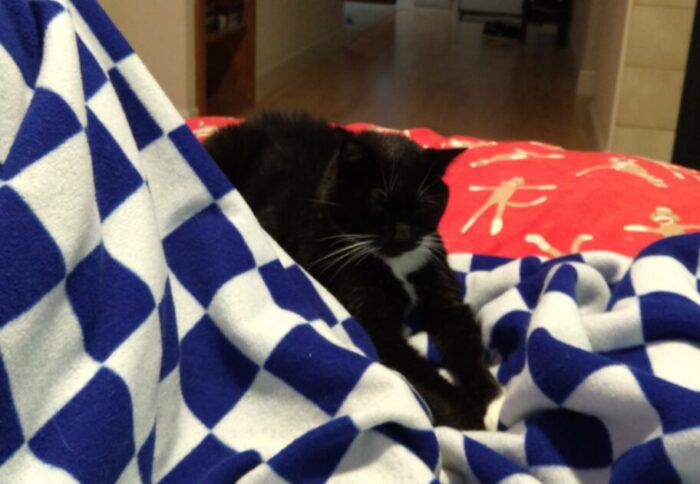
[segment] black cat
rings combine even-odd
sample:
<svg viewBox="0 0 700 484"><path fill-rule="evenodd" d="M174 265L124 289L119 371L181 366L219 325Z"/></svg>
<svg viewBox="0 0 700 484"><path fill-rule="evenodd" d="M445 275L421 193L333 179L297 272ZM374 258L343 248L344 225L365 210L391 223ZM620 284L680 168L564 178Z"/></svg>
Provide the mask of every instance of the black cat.
<svg viewBox="0 0 700 484"><path fill-rule="evenodd" d="M497 395L498 388L485 365L479 330L468 307L461 301L458 285L446 262L445 250L436 229L448 198L448 189L442 180L446 167L461 150L422 149L406 137L369 132L355 134L300 113L289 115L269 113L256 119L218 131L204 144L211 155L250 205L264 228L298 263L329 289L367 331L374 343L381 362L403 374L426 400L437 423L464 429L482 429L486 405ZM462 388L447 383L428 361L418 355L402 336L403 323L411 310L417 308L425 315L427 327L446 365L459 379Z"/></svg>

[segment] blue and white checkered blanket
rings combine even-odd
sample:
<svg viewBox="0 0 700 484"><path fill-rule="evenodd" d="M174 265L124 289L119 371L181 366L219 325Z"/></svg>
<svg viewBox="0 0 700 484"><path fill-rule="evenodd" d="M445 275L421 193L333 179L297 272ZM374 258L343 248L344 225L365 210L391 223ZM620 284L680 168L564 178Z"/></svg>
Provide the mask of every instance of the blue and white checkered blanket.
<svg viewBox="0 0 700 484"><path fill-rule="evenodd" d="M609 253L590 253L550 261L457 255L450 258L483 325L484 339L506 393L492 408L493 431L464 433L448 428L433 429L420 401L400 376L376 363L369 338L330 295L299 268L264 234L238 193L226 181L183 124L180 117L94 0L1 0L0 11L0 483L109 482L367 482L667 482L700 480L700 234L671 238L649 247L634 261ZM429 353L426 335L417 333L412 342Z"/></svg>

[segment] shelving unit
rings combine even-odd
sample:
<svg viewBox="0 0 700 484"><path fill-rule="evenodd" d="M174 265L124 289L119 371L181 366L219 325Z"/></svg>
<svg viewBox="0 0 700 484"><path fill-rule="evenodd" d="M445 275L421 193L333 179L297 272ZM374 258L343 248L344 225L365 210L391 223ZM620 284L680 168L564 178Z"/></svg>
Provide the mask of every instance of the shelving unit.
<svg viewBox="0 0 700 484"><path fill-rule="evenodd" d="M195 6L196 72L197 105L200 115L236 115L254 103L255 95L255 0L196 0Z"/></svg>

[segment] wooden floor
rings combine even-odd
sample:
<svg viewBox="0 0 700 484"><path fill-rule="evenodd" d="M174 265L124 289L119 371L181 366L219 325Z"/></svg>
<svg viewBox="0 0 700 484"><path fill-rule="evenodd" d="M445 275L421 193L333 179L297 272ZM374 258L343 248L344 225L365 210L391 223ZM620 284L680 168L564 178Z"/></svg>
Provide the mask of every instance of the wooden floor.
<svg viewBox="0 0 700 484"><path fill-rule="evenodd" d="M575 72L571 51L554 47L554 31L546 28L532 29L528 45L493 46L483 44L480 24L457 21L450 13L432 10L409 9L401 10L351 39L337 51L326 55L316 64L259 103L247 116L264 109L303 109L327 119L344 123L364 121L399 128L425 126L444 134L465 134L494 139L528 139L545 141L573 149L591 149L593 137L587 121L584 101L575 95Z"/></svg>

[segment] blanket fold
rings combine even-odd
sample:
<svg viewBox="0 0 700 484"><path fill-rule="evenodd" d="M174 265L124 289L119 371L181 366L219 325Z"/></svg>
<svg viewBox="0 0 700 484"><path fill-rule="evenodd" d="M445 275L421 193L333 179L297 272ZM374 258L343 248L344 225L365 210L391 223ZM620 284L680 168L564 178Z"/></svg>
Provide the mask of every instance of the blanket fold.
<svg viewBox="0 0 700 484"><path fill-rule="evenodd" d="M383 482L667 482L698 479L700 444L700 234L668 238L649 247L634 260L611 253L593 252L551 260L532 258L513 260L466 254L452 255L450 261L482 325L484 341L505 395L490 409L490 431L466 433L432 426L423 402L401 376L377 363L370 339L332 296L289 258L262 230L242 198L215 166L137 57L94 0L4 0L0 5L0 320L0 482ZM429 338L419 330L411 340L425 355L432 351Z"/></svg>

